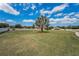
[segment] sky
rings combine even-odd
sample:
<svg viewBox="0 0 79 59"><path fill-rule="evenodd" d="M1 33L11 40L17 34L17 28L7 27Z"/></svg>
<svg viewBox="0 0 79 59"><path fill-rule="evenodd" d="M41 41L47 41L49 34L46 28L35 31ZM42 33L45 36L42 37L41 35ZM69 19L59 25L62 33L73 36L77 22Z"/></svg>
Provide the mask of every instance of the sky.
<svg viewBox="0 0 79 59"><path fill-rule="evenodd" d="M35 23L35 19L36 21L38 16L39 17L41 15L42 15L46 16L49 20L50 27L51 26L79 26L79 4L77 3L67 3L69 4L65 3L0 3L0 22L5 22L11 25L20 24L24 26L31 26Z"/></svg>

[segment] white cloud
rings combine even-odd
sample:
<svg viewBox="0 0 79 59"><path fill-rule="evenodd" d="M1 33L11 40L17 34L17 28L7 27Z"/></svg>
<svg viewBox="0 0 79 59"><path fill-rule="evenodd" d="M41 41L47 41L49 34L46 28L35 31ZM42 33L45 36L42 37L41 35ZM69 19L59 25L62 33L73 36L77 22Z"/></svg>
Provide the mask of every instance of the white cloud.
<svg viewBox="0 0 79 59"><path fill-rule="evenodd" d="M79 17L79 13L78 13L73 16Z"/></svg>
<svg viewBox="0 0 79 59"><path fill-rule="evenodd" d="M53 18L50 18L49 21L52 22L56 19Z"/></svg>
<svg viewBox="0 0 79 59"><path fill-rule="evenodd" d="M30 7L30 5L25 3L23 3L24 8L22 9L24 10L28 10Z"/></svg>
<svg viewBox="0 0 79 59"><path fill-rule="evenodd" d="M49 22L49 24L56 24L58 22Z"/></svg>
<svg viewBox="0 0 79 59"><path fill-rule="evenodd" d="M31 16L34 14L32 13L28 14Z"/></svg>
<svg viewBox="0 0 79 59"><path fill-rule="evenodd" d="M6 22L16 23L14 22L16 21L9 19L7 19Z"/></svg>
<svg viewBox="0 0 79 59"><path fill-rule="evenodd" d="M47 14L45 13L49 14L53 14L52 13L64 10L67 6L68 8L68 4L63 4L59 6L57 6L51 10L49 10L41 9L40 12L42 14Z"/></svg>
<svg viewBox="0 0 79 59"><path fill-rule="evenodd" d="M75 14L75 12L72 12L68 14L70 16Z"/></svg>
<svg viewBox="0 0 79 59"><path fill-rule="evenodd" d="M62 16L69 17L76 14L74 13L76 12L72 12L67 14L63 13L59 13L54 16Z"/></svg>
<svg viewBox="0 0 79 59"><path fill-rule="evenodd" d="M0 3L0 10L5 11L3 12L9 13L15 15L19 15L21 13L17 11L12 7L8 4L4 3Z"/></svg>
<svg viewBox="0 0 79 59"><path fill-rule="evenodd" d="M22 9L25 10L29 9L29 7L28 7L24 8Z"/></svg>
<svg viewBox="0 0 79 59"><path fill-rule="evenodd" d="M75 18L66 18L58 22L65 23L73 23L77 21L79 19Z"/></svg>
<svg viewBox="0 0 79 59"><path fill-rule="evenodd" d="M40 12L41 15L49 14L48 15L47 17L50 17L52 15L48 13L50 13L50 11L49 10L41 9Z"/></svg>
<svg viewBox="0 0 79 59"><path fill-rule="evenodd" d="M68 16L63 17L65 18L56 18L58 19L50 18L49 20L50 24L54 24L55 22L55 24L60 23L60 24L67 23L65 24L69 23L72 24L70 23L74 23L78 21L79 21L79 19L75 18L71 18Z"/></svg>
<svg viewBox="0 0 79 59"><path fill-rule="evenodd" d="M33 10L37 7L33 4L32 3L32 8L31 6L32 10Z"/></svg>
<svg viewBox="0 0 79 59"><path fill-rule="evenodd" d="M56 14L55 16L61 16L65 14L62 13L58 13L60 14Z"/></svg>
<svg viewBox="0 0 79 59"><path fill-rule="evenodd" d="M48 17L52 16L50 15L46 16Z"/></svg>
<svg viewBox="0 0 79 59"><path fill-rule="evenodd" d="M77 12L73 12L67 15L70 16L74 17L79 18L79 12L75 13Z"/></svg>
<svg viewBox="0 0 79 59"><path fill-rule="evenodd" d="M69 4L63 4L61 5L56 7L52 9L53 10L49 13L51 13L63 10L64 9L69 6L67 5Z"/></svg>
<svg viewBox="0 0 79 59"><path fill-rule="evenodd" d="M28 20L24 19L23 22L30 22L34 23L35 21L32 19L26 19Z"/></svg>
<svg viewBox="0 0 79 59"><path fill-rule="evenodd" d="M50 24L54 24L57 23L57 22L59 19L50 18L49 21Z"/></svg>
<svg viewBox="0 0 79 59"><path fill-rule="evenodd" d="M50 11L43 9L42 10L41 8L40 13L43 15L47 13L48 13L49 15Z"/></svg>

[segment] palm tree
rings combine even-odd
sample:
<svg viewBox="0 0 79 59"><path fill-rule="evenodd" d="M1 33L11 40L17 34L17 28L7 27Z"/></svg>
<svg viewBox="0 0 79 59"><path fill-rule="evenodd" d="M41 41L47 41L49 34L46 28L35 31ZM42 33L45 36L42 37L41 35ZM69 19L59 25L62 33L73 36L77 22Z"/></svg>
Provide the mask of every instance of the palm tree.
<svg viewBox="0 0 79 59"><path fill-rule="evenodd" d="M44 16L39 16L41 17L38 17L35 23L37 27L38 26L41 30L42 33L44 28L44 27L48 27L49 25L48 26L49 22L48 18Z"/></svg>

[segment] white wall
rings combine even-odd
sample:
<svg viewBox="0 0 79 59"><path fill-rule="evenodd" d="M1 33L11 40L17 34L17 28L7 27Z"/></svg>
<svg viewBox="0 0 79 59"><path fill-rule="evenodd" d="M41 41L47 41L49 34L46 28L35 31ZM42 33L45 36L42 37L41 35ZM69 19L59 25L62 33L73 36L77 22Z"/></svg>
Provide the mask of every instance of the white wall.
<svg viewBox="0 0 79 59"><path fill-rule="evenodd" d="M8 30L8 28L0 28L0 32L3 32Z"/></svg>

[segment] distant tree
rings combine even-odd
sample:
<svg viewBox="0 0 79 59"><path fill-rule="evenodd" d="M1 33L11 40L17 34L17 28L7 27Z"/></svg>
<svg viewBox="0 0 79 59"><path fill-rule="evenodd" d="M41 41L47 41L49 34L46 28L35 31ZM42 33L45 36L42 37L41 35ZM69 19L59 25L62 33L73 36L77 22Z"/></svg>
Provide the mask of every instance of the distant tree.
<svg viewBox="0 0 79 59"><path fill-rule="evenodd" d="M38 17L35 23L37 27L38 26L41 30L42 33L44 28L44 27L48 27L49 26L49 22L48 18L44 16L39 16L41 17Z"/></svg>
<svg viewBox="0 0 79 59"><path fill-rule="evenodd" d="M15 26L13 25L9 27L13 30L11 31L15 31Z"/></svg>
<svg viewBox="0 0 79 59"><path fill-rule="evenodd" d="M70 26L62 26L58 28L67 29L79 29L79 26L74 26L68 25Z"/></svg>
<svg viewBox="0 0 79 59"><path fill-rule="evenodd" d="M31 29L34 27L32 26L24 26L24 28Z"/></svg>
<svg viewBox="0 0 79 59"><path fill-rule="evenodd" d="M50 26L49 29L50 30L54 28L53 26Z"/></svg>
<svg viewBox="0 0 79 59"><path fill-rule="evenodd" d="M21 24L17 24L16 23L15 28L22 28L22 25Z"/></svg>
<svg viewBox="0 0 79 59"><path fill-rule="evenodd" d="M5 23L0 23L0 28L10 27L9 26L9 24Z"/></svg>
<svg viewBox="0 0 79 59"><path fill-rule="evenodd" d="M32 26L33 30L35 28L35 24L33 24Z"/></svg>
<svg viewBox="0 0 79 59"><path fill-rule="evenodd" d="M73 26L70 28L75 29L79 29L79 26Z"/></svg>

